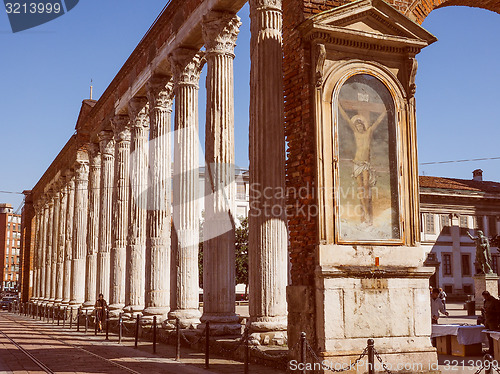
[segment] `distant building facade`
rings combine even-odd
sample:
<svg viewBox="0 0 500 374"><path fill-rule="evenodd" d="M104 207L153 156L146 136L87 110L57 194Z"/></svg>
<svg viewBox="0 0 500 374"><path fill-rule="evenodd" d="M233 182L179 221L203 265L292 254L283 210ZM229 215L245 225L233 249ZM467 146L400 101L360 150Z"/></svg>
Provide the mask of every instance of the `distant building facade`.
<svg viewBox="0 0 500 374"><path fill-rule="evenodd" d="M21 215L15 214L11 205L3 203L4 204L0 204L0 276L2 280L1 287L2 291L18 291L19 281L20 258L21 242Z"/></svg>
<svg viewBox="0 0 500 374"><path fill-rule="evenodd" d="M500 233L500 182L482 181L482 170L474 170L473 179L469 180L424 176L420 176L421 243L429 252L425 265L436 267L436 273L430 278L430 286L443 288L450 295L459 297L474 294L473 277L476 273L475 266L475 244L467 235L467 231L476 236L477 230L481 230L490 238ZM498 274L500 270L499 260L500 254L496 247L491 247L493 263L493 271Z"/></svg>

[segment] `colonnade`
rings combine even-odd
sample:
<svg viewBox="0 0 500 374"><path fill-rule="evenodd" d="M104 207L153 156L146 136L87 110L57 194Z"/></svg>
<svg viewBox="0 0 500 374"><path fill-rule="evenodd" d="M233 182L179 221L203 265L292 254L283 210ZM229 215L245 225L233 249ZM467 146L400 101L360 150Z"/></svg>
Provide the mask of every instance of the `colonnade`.
<svg viewBox="0 0 500 374"><path fill-rule="evenodd" d="M234 98L233 69L234 51L241 21L234 13L213 9L202 20L203 51L185 45L177 48L167 56L171 74L151 74L141 93L130 99L127 105L98 123L86 143L79 150L74 163L67 170L61 170L35 202L36 234L33 301L43 304L92 308L100 293L109 301L111 316L121 313L133 319L140 312L145 318L156 316L162 320L178 318L184 327L210 321L215 330L225 334L232 334L240 329L235 309L235 213ZM251 0L251 28L250 179L253 191L284 190L284 150L281 26L281 2L274 0ZM269 197L264 193L250 194L250 320L254 331L286 330L287 238L284 198ZM200 74L205 62L207 66L207 93L205 149L206 153L204 247L204 307L201 315L198 300L199 191L198 100ZM175 104L173 131L171 120L174 100Z"/></svg>

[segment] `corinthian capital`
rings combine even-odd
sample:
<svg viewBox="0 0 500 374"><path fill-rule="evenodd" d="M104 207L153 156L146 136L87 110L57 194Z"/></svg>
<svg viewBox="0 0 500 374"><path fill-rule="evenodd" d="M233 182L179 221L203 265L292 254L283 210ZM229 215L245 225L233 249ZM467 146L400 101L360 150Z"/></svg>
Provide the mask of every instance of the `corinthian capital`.
<svg viewBox="0 0 500 374"><path fill-rule="evenodd" d="M148 102L146 97L135 97L130 100L128 105L131 127L149 128L149 109Z"/></svg>
<svg viewBox="0 0 500 374"><path fill-rule="evenodd" d="M181 47L173 51L169 57L173 73L174 83L177 86L192 86L199 89L199 80L203 65L205 61L201 52L197 50Z"/></svg>
<svg viewBox="0 0 500 374"><path fill-rule="evenodd" d="M114 149L113 132L108 130L102 130L99 134L99 139L100 151L102 155L110 156L114 156Z"/></svg>
<svg viewBox="0 0 500 374"><path fill-rule="evenodd" d="M98 168L101 166L101 162L100 145L97 143L91 142L88 147L89 151L90 164L93 169Z"/></svg>
<svg viewBox="0 0 500 374"><path fill-rule="evenodd" d="M282 9L282 0L249 0L250 7L252 8L256 8L260 10L274 10L281 11Z"/></svg>
<svg viewBox="0 0 500 374"><path fill-rule="evenodd" d="M77 160L75 164L75 168L76 180L79 181L88 181L89 173L89 162L86 160Z"/></svg>
<svg viewBox="0 0 500 374"><path fill-rule="evenodd" d="M160 76L153 76L147 84L148 98L150 106L150 110L163 110L172 111L172 104L174 96L173 91L173 84L172 77Z"/></svg>
<svg viewBox="0 0 500 374"><path fill-rule="evenodd" d="M239 28L241 24L240 18L236 15L230 12L212 11L204 16L202 26L203 37L208 55L213 54L223 54L228 55L234 58L234 49L236 45L236 40L239 33Z"/></svg>
<svg viewBox="0 0 500 374"><path fill-rule="evenodd" d="M116 115L112 118L111 122L116 142L120 143L125 142L131 142L131 132L130 119L128 115Z"/></svg>

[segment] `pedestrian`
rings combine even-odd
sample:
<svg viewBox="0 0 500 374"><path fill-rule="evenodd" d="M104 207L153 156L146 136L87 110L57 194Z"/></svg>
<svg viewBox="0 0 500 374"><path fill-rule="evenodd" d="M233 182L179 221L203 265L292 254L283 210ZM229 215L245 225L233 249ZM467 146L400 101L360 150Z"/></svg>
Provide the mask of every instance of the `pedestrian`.
<svg viewBox="0 0 500 374"><path fill-rule="evenodd" d="M105 312L107 308L107 304L104 298L104 296L101 292L99 295L95 305L96 318L96 322L98 325L98 332L102 332L102 322L104 319L106 314Z"/></svg>
<svg viewBox="0 0 500 374"><path fill-rule="evenodd" d="M439 291L436 287L432 290L431 299L431 323L434 324L438 324L439 315L440 311L443 315L449 316L449 314L446 310L444 305L442 301L439 297Z"/></svg>
<svg viewBox="0 0 500 374"><path fill-rule="evenodd" d="M439 295L438 297L442 300L443 304L445 307L446 309L446 299L447 295L445 291L441 288L439 288Z"/></svg>
<svg viewBox="0 0 500 374"><path fill-rule="evenodd" d="M483 291L482 294L484 301L483 311L484 313L484 324L487 330L498 331L500 320L500 301L494 297L487 291ZM489 350L489 354L493 354L493 340L488 333Z"/></svg>

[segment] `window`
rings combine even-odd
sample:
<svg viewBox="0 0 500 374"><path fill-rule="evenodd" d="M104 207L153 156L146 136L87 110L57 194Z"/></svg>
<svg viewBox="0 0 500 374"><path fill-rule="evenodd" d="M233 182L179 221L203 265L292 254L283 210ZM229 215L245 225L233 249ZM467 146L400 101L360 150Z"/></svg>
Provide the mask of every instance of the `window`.
<svg viewBox="0 0 500 374"><path fill-rule="evenodd" d="M498 274L498 255L492 255L492 269L494 273Z"/></svg>
<svg viewBox="0 0 500 374"><path fill-rule="evenodd" d="M337 204L338 211L337 220L339 240L346 242L401 241L399 202L397 131L394 99L390 91L382 81L370 74L358 74L349 77L341 87L336 101L337 119L335 135L339 144L337 169L339 184Z"/></svg>
<svg viewBox="0 0 500 374"><path fill-rule="evenodd" d="M462 275L463 276L470 276L471 274L470 258L470 254L462 254L461 257Z"/></svg>
<svg viewBox="0 0 500 374"><path fill-rule="evenodd" d="M472 285L463 285L463 290L465 294L469 295L473 294L473 289Z"/></svg>
<svg viewBox="0 0 500 374"><path fill-rule="evenodd" d="M468 216L462 215L461 214L459 222L460 228L460 234L465 236L468 230Z"/></svg>
<svg viewBox="0 0 500 374"><path fill-rule="evenodd" d="M476 230L480 230L484 232L484 225L483 216L476 216L475 219L475 228Z"/></svg>
<svg viewBox="0 0 500 374"><path fill-rule="evenodd" d="M452 274L451 258L451 254L443 254L442 260L443 264L443 275L447 276L451 276Z"/></svg>
<svg viewBox="0 0 500 374"><path fill-rule="evenodd" d="M448 294L452 294L453 292L453 286L451 285L444 285L443 290L444 288L444 291Z"/></svg>
<svg viewBox="0 0 500 374"><path fill-rule="evenodd" d="M451 219L449 214L442 214L440 215L441 227L441 234L448 235L450 234Z"/></svg>
<svg viewBox="0 0 500 374"><path fill-rule="evenodd" d="M434 214L430 213L425 213L424 215L425 233L429 234L433 234L435 233Z"/></svg>
<svg viewBox="0 0 500 374"><path fill-rule="evenodd" d="M496 216L489 216L488 219L489 232L489 236L494 236L498 234L497 231L497 221Z"/></svg>

